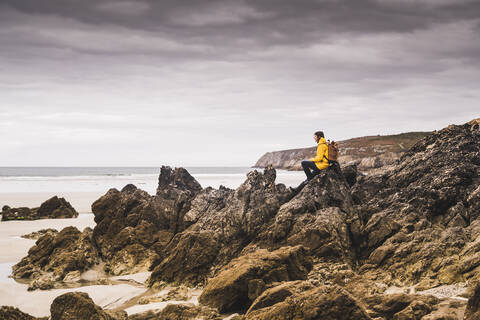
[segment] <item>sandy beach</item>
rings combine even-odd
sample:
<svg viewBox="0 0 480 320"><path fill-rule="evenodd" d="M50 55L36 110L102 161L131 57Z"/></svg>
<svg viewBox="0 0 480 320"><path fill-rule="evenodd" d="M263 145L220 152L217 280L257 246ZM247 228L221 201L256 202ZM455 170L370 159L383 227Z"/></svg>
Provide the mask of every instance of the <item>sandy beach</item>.
<svg viewBox="0 0 480 320"><path fill-rule="evenodd" d="M12 221L0 222L0 304L14 306L19 308L26 312L36 316L48 316L50 313L50 305L54 298L64 293L74 291L79 291L88 293L96 303L104 307L115 308L133 297L143 293L147 290L145 287L129 283L114 285L94 285L71 289L62 289L42 291L41 290L31 291L27 291L27 285L18 283L12 279L8 277L11 273L11 267L22 259L27 253L30 248L35 244L35 240L21 238L22 235L45 228L53 228L60 230L68 226L74 226L81 230L87 227L94 227L93 214L80 214L78 218L72 219L48 219L32 221ZM142 275L134 279L144 282L148 275ZM121 280L123 277L117 277L111 280Z"/></svg>
<svg viewBox="0 0 480 320"><path fill-rule="evenodd" d="M94 214L80 214L78 218L72 219L44 219L32 221L6 221L0 222L0 263L2 264L9 263L14 264L20 261L27 253L30 247L31 247L35 244L35 240L21 238L22 235L43 229L49 228L53 228L59 231L68 226L74 226L81 230L82 230L86 227L95 227Z"/></svg>
<svg viewBox="0 0 480 320"><path fill-rule="evenodd" d="M88 285L81 287L60 289L27 291L28 285L19 283L9 277L12 266L20 261L27 253L30 248L35 244L35 240L23 239L22 235L45 228L53 228L60 230L68 226L74 226L81 230L87 227L94 227L93 214L80 214L78 218L70 219L47 219L31 221L12 221L0 222L0 305L14 306L34 316L49 316L51 303L57 296L69 292L83 292L88 293L95 303L103 308L112 309L128 306L126 310L130 315L152 309L160 309L169 303L182 303L186 301L172 301L142 305L133 303L125 304L130 300L144 294L149 290L144 284L150 273L146 272L132 275L111 277L107 279L115 284L104 285ZM192 290L192 297L188 302L197 304L200 290ZM159 293L168 292L168 288Z"/></svg>

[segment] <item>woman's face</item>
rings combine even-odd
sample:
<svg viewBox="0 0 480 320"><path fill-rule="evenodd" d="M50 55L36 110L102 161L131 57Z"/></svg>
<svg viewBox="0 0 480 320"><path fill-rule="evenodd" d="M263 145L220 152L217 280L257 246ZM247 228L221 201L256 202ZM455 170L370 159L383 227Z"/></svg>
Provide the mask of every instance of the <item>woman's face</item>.
<svg viewBox="0 0 480 320"><path fill-rule="evenodd" d="M315 142L317 142L318 144L319 138L317 135L312 136L314 137Z"/></svg>

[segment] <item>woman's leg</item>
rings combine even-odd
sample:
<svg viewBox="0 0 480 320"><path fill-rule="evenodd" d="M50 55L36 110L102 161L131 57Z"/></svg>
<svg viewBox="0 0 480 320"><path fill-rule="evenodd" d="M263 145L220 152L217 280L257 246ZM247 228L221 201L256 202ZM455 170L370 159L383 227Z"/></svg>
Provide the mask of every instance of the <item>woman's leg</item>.
<svg viewBox="0 0 480 320"><path fill-rule="evenodd" d="M320 173L320 170L316 167L315 162L311 161L307 161L305 160L301 162L302 166L302 167L307 177L307 180L311 180L316 174Z"/></svg>

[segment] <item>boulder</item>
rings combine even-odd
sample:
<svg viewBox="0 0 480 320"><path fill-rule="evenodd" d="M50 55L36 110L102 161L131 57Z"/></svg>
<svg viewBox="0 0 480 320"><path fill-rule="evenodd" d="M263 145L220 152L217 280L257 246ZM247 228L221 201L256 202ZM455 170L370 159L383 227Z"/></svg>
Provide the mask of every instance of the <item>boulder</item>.
<svg viewBox="0 0 480 320"><path fill-rule="evenodd" d="M7 306L3 306L1 307L0 308L0 319L5 320L45 320L49 319L47 317L41 318L37 318L25 313L21 311L17 308Z"/></svg>
<svg viewBox="0 0 480 320"><path fill-rule="evenodd" d="M28 251L28 255L13 267L13 277L16 279L31 280L30 290L39 289L49 289L53 287L55 281L61 281L70 271L78 271L83 272L100 262L100 258L97 249L92 243L92 229L86 228L82 233L74 227L68 227L57 233L48 233L37 240L35 245Z"/></svg>
<svg viewBox="0 0 480 320"><path fill-rule="evenodd" d="M285 283L273 288L267 290L255 301L245 317L246 320L283 320L306 319L304 320L325 319L364 320L371 319L357 301L343 289L337 286L323 286L315 287L301 282L297 283Z"/></svg>
<svg viewBox="0 0 480 320"><path fill-rule="evenodd" d="M301 246L295 247L284 247L272 252L262 249L256 251L237 258L233 260L221 270L217 276L209 280L199 300L203 304L216 308L221 312L244 310L248 309L253 300L265 289L265 285L275 282L306 279L308 272L311 268L311 262L307 255L306 250Z"/></svg>
<svg viewBox="0 0 480 320"><path fill-rule="evenodd" d="M56 195L41 204L36 213L39 218L69 218L78 217L78 212L72 207L70 203L63 198L58 198Z"/></svg>
<svg viewBox="0 0 480 320"><path fill-rule="evenodd" d="M44 219L67 218L74 218L78 216L78 212L72 207L70 203L63 198L59 198L55 196L43 202L38 208L29 208L25 207L15 208L11 208L8 206L4 206L1 213L2 217L2 221L13 220L31 220Z"/></svg>
<svg viewBox="0 0 480 320"><path fill-rule="evenodd" d="M92 299L86 293L78 292L73 292L61 295L54 299L50 308L51 315L50 319L53 320L127 320L128 318L127 313L123 311L105 311L94 303Z"/></svg>

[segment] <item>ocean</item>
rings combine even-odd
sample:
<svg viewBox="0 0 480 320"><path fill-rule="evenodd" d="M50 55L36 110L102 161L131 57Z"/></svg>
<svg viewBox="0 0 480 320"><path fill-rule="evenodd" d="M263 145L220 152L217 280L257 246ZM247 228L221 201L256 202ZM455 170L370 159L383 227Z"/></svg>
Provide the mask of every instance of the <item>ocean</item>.
<svg viewBox="0 0 480 320"><path fill-rule="evenodd" d="M126 185L131 183L151 194L155 194L158 182L158 178L160 171L160 167L0 167L0 209L2 205L17 206L38 206L50 197L56 195L65 197L79 212L84 213L90 212L90 204L111 188L121 189ZM231 188L236 188L245 181L247 172L256 170L248 167L185 167L189 172L204 188L208 186L217 188L221 185ZM277 170L277 183L283 183L288 186L296 186L305 179L304 172L294 171Z"/></svg>

